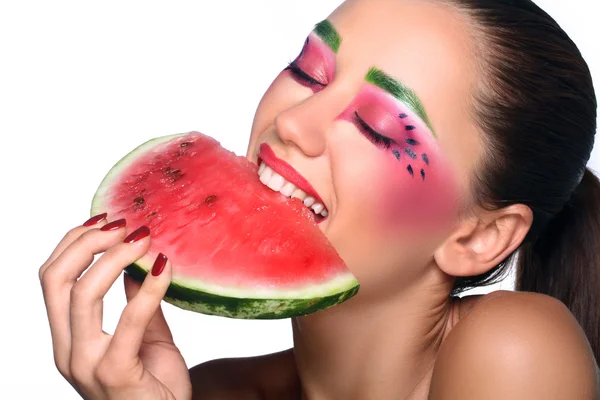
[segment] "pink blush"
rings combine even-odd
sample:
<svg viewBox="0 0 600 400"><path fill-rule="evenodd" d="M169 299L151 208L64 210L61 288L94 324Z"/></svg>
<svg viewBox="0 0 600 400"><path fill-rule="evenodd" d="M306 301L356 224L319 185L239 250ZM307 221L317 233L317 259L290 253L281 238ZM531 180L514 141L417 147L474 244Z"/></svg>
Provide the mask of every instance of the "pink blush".
<svg viewBox="0 0 600 400"><path fill-rule="evenodd" d="M405 227L411 231L420 230L430 231L447 225L453 219L456 203L456 185L450 171L449 165L440 158L440 154L435 152L429 152L429 166L421 160L413 160L407 157L398 161L395 157L381 157L380 163L373 169L376 175L372 181L372 191L378 195L373 200L376 217L382 227L391 228Z"/></svg>
<svg viewBox="0 0 600 400"><path fill-rule="evenodd" d="M380 226L388 230L406 227L411 233L419 229L431 230L445 226L455 214L457 185L452 175L450 163L444 158L430 129L411 108L372 84L365 84L348 108L338 117L357 125L356 113L371 128L378 133L395 141L387 148L379 146L380 154L368 168L371 175L368 191L374 195L371 204L375 219Z"/></svg>

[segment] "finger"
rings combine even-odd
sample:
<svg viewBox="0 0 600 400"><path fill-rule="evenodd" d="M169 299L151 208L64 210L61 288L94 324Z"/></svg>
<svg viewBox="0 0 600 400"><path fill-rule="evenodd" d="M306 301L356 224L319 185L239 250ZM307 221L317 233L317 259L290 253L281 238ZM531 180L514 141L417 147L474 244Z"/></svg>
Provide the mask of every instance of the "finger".
<svg viewBox="0 0 600 400"><path fill-rule="evenodd" d="M107 359L115 362L129 360L127 361L137 360L139 352L144 336L146 330L153 319L165 294L170 283L172 270L170 261L164 255L160 254L157 258L152 269L152 273L147 274L145 279L138 292L131 300L125 308L122 314L106 354Z"/></svg>
<svg viewBox="0 0 600 400"><path fill-rule="evenodd" d="M59 243L49 257L39 269L39 278L42 279L45 271L48 267L65 249L85 232L91 229L100 228L106 224L107 213L103 213L95 216L89 219L80 226L77 227L68 232Z"/></svg>
<svg viewBox="0 0 600 400"><path fill-rule="evenodd" d="M147 252L150 242L150 232L147 227L142 226L130 234L120 243L108 249L73 287L71 294L70 321L74 352L78 345L86 346L89 341L102 335L102 320L103 298L125 268L132 263L141 258Z"/></svg>
<svg viewBox="0 0 600 400"><path fill-rule="evenodd" d="M50 275L54 279L60 279L61 282L74 282L93 261L94 256L105 251L109 248L124 238L126 222L123 218L105 225L100 229L88 229L83 231L59 253L55 257L51 257L51 262L47 266L43 274L43 281L46 275Z"/></svg>
<svg viewBox="0 0 600 400"><path fill-rule="evenodd" d="M171 331L164 316L161 305L159 305L157 310L149 324L144 334L143 343L159 342L173 342L173 339ZM124 280L126 296L129 303L132 300L141 288L141 284L133 279L129 274L124 274Z"/></svg>
<svg viewBox="0 0 600 400"><path fill-rule="evenodd" d="M70 312L71 289L78 276L93 262L94 255L104 251L124 236L124 229L110 232L106 232L96 229L90 229L82 234L65 248L48 267L42 278L42 286L51 332L55 357L59 368L67 364L70 357L71 343Z"/></svg>

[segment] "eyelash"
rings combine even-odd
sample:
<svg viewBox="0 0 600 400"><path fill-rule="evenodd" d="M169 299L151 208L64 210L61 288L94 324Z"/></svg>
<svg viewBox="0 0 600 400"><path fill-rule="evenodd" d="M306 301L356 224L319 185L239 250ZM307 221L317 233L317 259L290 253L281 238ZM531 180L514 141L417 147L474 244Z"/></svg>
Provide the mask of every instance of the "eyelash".
<svg viewBox="0 0 600 400"><path fill-rule="evenodd" d="M309 75L300 68L297 64L296 60L295 60L288 63L286 70L290 70L295 77L303 81L308 84L313 85L321 86L322 87L326 86L326 85L316 80Z"/></svg>
<svg viewBox="0 0 600 400"><path fill-rule="evenodd" d="M388 150L392 145L397 143L395 141L387 137L382 135L377 132L372 128L359 116L357 111L354 111L354 118L355 122L359 127L359 128L363 133L367 134L372 141L377 145L382 147Z"/></svg>

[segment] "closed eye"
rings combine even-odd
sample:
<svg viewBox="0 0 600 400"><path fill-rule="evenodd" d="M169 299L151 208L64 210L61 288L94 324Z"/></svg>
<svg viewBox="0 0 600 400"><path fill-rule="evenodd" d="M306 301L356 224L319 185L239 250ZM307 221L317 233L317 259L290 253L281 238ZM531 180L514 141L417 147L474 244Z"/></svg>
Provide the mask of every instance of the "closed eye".
<svg viewBox="0 0 600 400"><path fill-rule="evenodd" d="M323 87L327 85L320 82L313 78L305 72L298 66L296 61L292 61L287 65L289 66L285 69L290 71L296 78L310 85L315 85Z"/></svg>
<svg viewBox="0 0 600 400"><path fill-rule="evenodd" d="M361 131L369 137L369 139L377 145L387 149L393 144L397 143L392 139L382 135L377 132L364 121L359 115L356 110L354 113L355 124L356 123Z"/></svg>

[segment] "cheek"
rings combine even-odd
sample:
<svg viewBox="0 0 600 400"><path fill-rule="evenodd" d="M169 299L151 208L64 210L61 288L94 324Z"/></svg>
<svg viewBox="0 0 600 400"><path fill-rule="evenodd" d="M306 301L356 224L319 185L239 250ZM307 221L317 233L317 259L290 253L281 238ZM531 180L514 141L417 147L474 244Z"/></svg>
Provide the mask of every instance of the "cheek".
<svg viewBox="0 0 600 400"><path fill-rule="evenodd" d="M373 202L374 221L381 228L387 231L399 229L406 234L435 232L448 227L453 222L457 208L457 185L452 177L450 165L435 151L419 152L416 159L405 157L398 159L388 152L382 151L373 169L374 174L372 184L374 193Z"/></svg>

